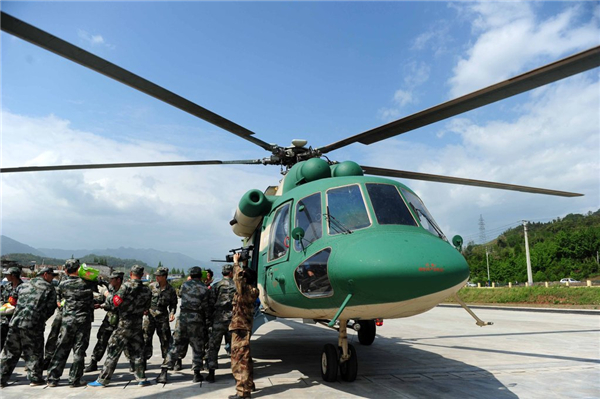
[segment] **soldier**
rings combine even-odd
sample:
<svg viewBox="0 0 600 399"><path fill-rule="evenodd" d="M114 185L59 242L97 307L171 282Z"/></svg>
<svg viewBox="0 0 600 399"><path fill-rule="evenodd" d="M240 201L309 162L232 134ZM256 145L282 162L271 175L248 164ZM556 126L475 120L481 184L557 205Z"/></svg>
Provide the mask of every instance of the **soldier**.
<svg viewBox="0 0 600 399"><path fill-rule="evenodd" d="M56 313L53 322L51 326L50 332L46 340L46 343L44 351L44 356L43 369L47 370L50 364L53 355L56 349L57 344L62 323L62 313L63 309L60 303L58 303ZM67 278L67 275L63 273L60 273L58 279L58 284ZM79 264L79 260L70 259L66 261L64 266L66 267L67 263L75 262L75 263ZM58 295L58 286L56 286L56 290Z"/></svg>
<svg viewBox="0 0 600 399"><path fill-rule="evenodd" d="M69 383L71 387L83 387L87 382L80 380L84 372L85 351L88 349L94 308L94 283L81 278L78 273L80 266L79 260L68 260L64 266L68 277L61 282L58 287L58 301L62 304L62 322L57 346L50 363L47 379L49 387L57 387L71 350L73 350L73 359L69 374Z"/></svg>
<svg viewBox="0 0 600 399"><path fill-rule="evenodd" d="M19 290L16 308L11 321L6 343L0 362L2 366L0 382L0 386L5 387L17 364L22 353L25 360L28 377L32 386L45 384L42 374L43 344L43 338L46 322L56 308L56 293L54 288L50 283L56 274L52 268L45 267L38 272L37 277L22 285Z"/></svg>
<svg viewBox="0 0 600 399"><path fill-rule="evenodd" d="M15 306L17 302L19 288L23 282L20 277L21 275L21 269L18 267L10 267L7 272L6 278L10 284L3 285L1 289L1 304L9 303L13 306ZM7 315L3 314L1 317L0 332L0 349L3 348L9 331L9 325L12 315Z"/></svg>
<svg viewBox="0 0 600 399"><path fill-rule="evenodd" d="M212 326L209 339L208 364L209 374L206 380L211 383L215 381L215 371L218 367L217 357L221 342L224 336L230 336L229 327L232 316L232 301L236 291L235 286L231 278L231 274L233 269L233 265L224 265L222 269L223 279L211 287L210 294L209 310L213 312L208 318L209 322Z"/></svg>
<svg viewBox="0 0 600 399"><path fill-rule="evenodd" d="M150 307L152 295L148 287L144 286L142 280L144 269L141 265L133 265L129 276L131 280L123 284L117 293L108 296L112 307L118 311L119 319L117 328L110 337L106 358L103 369L96 381L87 385L93 387L104 387L108 385L116 368L120 356L126 346L130 357L135 363L134 373L139 386L148 386L152 384L145 378L143 344L143 328L142 324L143 316Z"/></svg>
<svg viewBox="0 0 600 399"><path fill-rule="evenodd" d="M188 344L192 347L193 355L192 370L194 374L193 382L202 382L203 378L200 372L204 355L204 327L206 323L206 318L209 296L207 288L201 280L202 276L202 271L200 267L194 266L189 271L191 279L185 282L181 287L179 293L181 299L180 314L177 321L174 333L174 340L164 361L161 368L161 373L157 379L157 383L166 383L168 370L179 357L183 350Z"/></svg>
<svg viewBox="0 0 600 399"><path fill-rule="evenodd" d="M177 307L177 294L174 288L167 282L168 269L163 267L159 267L154 274L157 280L149 286L152 293L152 300L150 310L144 318L145 361L152 356L153 351L152 342L155 330L160 340L163 361L166 358L172 339L169 323L174 320Z"/></svg>
<svg viewBox="0 0 600 399"><path fill-rule="evenodd" d="M233 257L234 262L233 267L233 280L235 284L236 290L233 301L233 311L231 323L228 330L232 332L231 349L231 364L232 372L236 381L236 395L230 395L228 399L250 398L254 386L253 379L253 368L250 350L250 338L252 330L255 303L258 296L258 289L254 286L256 282L255 273L250 269L240 267L239 262L240 254L236 253Z"/></svg>
<svg viewBox="0 0 600 399"><path fill-rule="evenodd" d="M109 277L109 285L104 304L102 306L107 312L102 322L97 334L97 342L93 350L93 351L90 363L84 370L85 373L97 371L97 364L104 355L111 335L117 327L118 321L118 313L116 309L111 306L110 297L116 293L120 288L123 282L124 272L113 271Z"/></svg>

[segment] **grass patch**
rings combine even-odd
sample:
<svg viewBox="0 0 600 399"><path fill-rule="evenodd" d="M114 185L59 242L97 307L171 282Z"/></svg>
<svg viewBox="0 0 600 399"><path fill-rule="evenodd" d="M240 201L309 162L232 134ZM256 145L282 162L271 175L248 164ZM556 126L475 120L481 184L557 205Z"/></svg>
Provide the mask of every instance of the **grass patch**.
<svg viewBox="0 0 600 399"><path fill-rule="evenodd" d="M546 288L546 287L535 286L533 287L516 287L510 288L506 287L489 289L490 288L469 288L465 287L458 292L459 297L466 303L495 304L507 304L558 305L595 306L600 306L600 288L590 287L569 287L559 286ZM445 302L454 302L454 298L450 297Z"/></svg>

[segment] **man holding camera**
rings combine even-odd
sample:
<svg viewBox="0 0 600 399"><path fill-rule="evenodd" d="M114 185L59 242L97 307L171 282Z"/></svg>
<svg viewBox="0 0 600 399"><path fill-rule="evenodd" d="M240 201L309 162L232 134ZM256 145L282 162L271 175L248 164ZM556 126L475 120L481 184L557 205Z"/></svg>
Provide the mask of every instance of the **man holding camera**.
<svg viewBox="0 0 600 399"><path fill-rule="evenodd" d="M236 395L229 396L230 399L250 398L252 390L254 386L253 379L253 367L250 349L250 339L253 323L255 302L259 295L259 291L256 287L256 275L254 271L246 267L242 268L239 263L241 255L237 253L233 255L233 280L236 288L236 292L233 299L232 318L229 330L232 334L231 349L231 362L232 372L236 381Z"/></svg>

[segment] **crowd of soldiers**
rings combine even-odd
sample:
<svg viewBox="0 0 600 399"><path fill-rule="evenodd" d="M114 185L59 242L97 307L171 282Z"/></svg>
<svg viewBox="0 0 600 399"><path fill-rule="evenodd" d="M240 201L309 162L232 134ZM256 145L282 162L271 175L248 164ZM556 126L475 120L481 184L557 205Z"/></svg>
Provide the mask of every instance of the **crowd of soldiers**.
<svg viewBox="0 0 600 399"><path fill-rule="evenodd" d="M8 285L2 287L1 300L15 306L14 314L1 316L2 347L0 381L2 388L6 386L20 358L24 359L30 385L58 386L69 355L73 354L68 379L69 387L104 387L109 384L121 354L125 352L138 385L142 387L152 385L145 375L147 364L153 353L152 343L155 332L158 336L163 360L157 383L167 383L169 370L180 370L188 347L192 347L192 359L193 383L205 380L200 372L208 368L207 382L214 382L219 350L223 339L231 346L231 364L236 383L236 393L229 398L248 398L254 388L249 343L258 291L254 272L240 265L237 253L233 265L223 265L221 280L212 284L212 271L206 277L201 268L196 266L189 269L189 276L177 293L167 280L168 269L160 266L154 273L156 281L147 286L142 283L144 268L138 265L132 267L125 283L123 272L113 271L106 287L80 277L78 272L81 266L78 260L70 259L65 264L65 273L56 287L52 283L58 273L48 266L41 269L34 278L24 284L20 277L20 268L12 267L7 272ZM95 309L103 308L106 312L97 333L97 340L87 367L85 361ZM98 364L106 353L106 360L96 380L89 383L82 378L84 374L98 371ZM45 324L58 307L45 347L44 346ZM172 335L169 323L175 320L179 301L179 313ZM47 370L47 378L43 379L43 370Z"/></svg>

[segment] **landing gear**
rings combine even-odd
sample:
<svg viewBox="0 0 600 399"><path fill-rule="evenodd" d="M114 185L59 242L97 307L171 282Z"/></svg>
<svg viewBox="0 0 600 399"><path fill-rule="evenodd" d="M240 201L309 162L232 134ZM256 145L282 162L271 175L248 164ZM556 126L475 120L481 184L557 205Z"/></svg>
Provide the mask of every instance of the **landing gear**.
<svg viewBox="0 0 600 399"><path fill-rule="evenodd" d="M326 344L323 349L321 360L321 374L324 381L331 382L335 382L337 378L338 362L338 352L334 345L330 344Z"/></svg>
<svg viewBox="0 0 600 399"><path fill-rule="evenodd" d="M327 344L324 346L321 358L321 373L323 380L334 383L337 379L338 367L342 380L349 382L356 380L358 369L358 362L356 350L353 345L348 344L347 335L347 320L340 320L339 325L339 329L338 348L331 344Z"/></svg>
<svg viewBox="0 0 600 399"><path fill-rule="evenodd" d="M360 327L358 331L358 338L360 343L367 346L372 344L374 341L376 333L376 327L375 320L359 320L358 323Z"/></svg>

